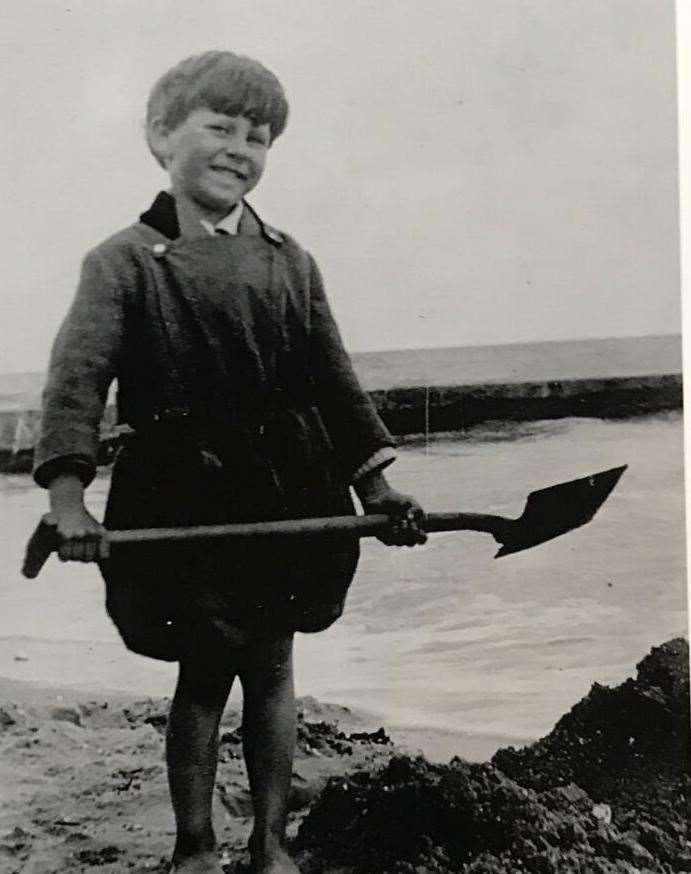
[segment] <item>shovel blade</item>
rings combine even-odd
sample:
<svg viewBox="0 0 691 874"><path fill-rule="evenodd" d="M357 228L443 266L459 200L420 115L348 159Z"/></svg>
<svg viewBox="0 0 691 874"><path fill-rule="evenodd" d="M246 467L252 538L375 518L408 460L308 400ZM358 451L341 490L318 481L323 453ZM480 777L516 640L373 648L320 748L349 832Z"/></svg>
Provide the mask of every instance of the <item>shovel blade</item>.
<svg viewBox="0 0 691 874"><path fill-rule="evenodd" d="M589 522L617 484L627 466L623 465L586 477L532 492L529 496L521 517L511 522L502 541L502 545L494 558L500 557L536 546L577 528Z"/></svg>

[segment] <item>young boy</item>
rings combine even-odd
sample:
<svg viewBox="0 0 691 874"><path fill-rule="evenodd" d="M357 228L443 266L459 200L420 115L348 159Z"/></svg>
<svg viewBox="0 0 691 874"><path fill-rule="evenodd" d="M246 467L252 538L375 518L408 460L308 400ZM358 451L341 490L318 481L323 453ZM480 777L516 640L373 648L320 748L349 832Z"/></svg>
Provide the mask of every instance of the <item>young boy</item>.
<svg viewBox="0 0 691 874"><path fill-rule="evenodd" d="M84 509L83 492L95 474L100 420L110 383L117 378L119 418L133 430L116 459L104 522L109 529L332 515L354 512L348 489L352 483L366 512L386 512L393 518L383 542L405 546L425 542L420 505L389 487L382 471L393 459L392 440L357 381L331 315L314 261L295 241L264 223L244 200L262 176L270 146L286 125L287 103L278 80L257 62L226 52L208 52L182 61L154 85L147 108L147 138L151 151L170 176L170 186L134 224L99 245L85 257L77 295L55 341L45 392L41 436L36 452L35 480L49 490L65 560L98 561L106 586L108 611L129 649L155 658L179 661L179 678L168 722L167 763L178 834L171 867L178 874L220 874L211 815L220 719L235 676L243 686L243 745L256 818L249 844L255 871L263 874L298 871L283 847L295 738L292 650L293 632L323 630L340 616L358 558L357 541L342 536L258 545L220 542L121 547L109 554L103 527Z"/></svg>

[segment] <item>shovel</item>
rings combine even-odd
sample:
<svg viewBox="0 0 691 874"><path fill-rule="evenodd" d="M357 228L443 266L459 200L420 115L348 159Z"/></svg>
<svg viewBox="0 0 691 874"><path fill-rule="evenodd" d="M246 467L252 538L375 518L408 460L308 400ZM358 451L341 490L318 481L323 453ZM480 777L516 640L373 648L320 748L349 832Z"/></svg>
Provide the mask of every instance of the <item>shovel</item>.
<svg viewBox="0 0 691 874"><path fill-rule="evenodd" d="M450 512L428 513L423 520L423 528L427 533L464 530L490 533L501 546L494 557L500 557L539 545L589 522L614 488L627 466L621 466L592 475L532 492L528 497L523 513L516 519L486 514ZM107 537L110 544L172 540L205 539L219 537L252 538L283 536L308 536L322 534L348 534L356 537L377 536L390 524L388 515L374 515L329 517L169 528L159 528L109 531ZM36 578L50 553L57 550L61 542L52 515L45 514L29 541L22 570L24 576L31 579Z"/></svg>

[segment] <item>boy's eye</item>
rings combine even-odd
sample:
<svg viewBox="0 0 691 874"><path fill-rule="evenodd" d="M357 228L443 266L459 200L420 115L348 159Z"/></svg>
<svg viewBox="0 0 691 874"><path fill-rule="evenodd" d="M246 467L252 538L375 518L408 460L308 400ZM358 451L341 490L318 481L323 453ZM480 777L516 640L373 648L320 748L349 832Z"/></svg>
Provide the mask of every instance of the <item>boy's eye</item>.
<svg viewBox="0 0 691 874"><path fill-rule="evenodd" d="M209 130L224 137L230 137L234 135L236 130L233 126L211 123L204 126ZM250 131L247 136L247 142L265 147L269 146L269 139L267 135L262 132L256 132Z"/></svg>

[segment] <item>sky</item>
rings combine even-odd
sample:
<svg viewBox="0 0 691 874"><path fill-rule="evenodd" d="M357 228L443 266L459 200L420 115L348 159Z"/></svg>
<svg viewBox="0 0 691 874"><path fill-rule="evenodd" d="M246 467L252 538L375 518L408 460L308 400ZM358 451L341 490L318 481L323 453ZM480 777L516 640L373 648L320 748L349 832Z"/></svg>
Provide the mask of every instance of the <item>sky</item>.
<svg viewBox="0 0 691 874"><path fill-rule="evenodd" d="M5 281L0 298L0 373L44 369L54 333L70 301L84 252L114 231L131 223L167 181L144 146L142 123L148 91L157 77L184 56L211 48L226 48L258 58L281 78L292 106L288 128L271 149L266 175L249 200L270 223L291 233L317 257L346 342L352 351L679 333L680 315L674 4L669 0L231 0L72 0L25 0L0 10L0 87L6 116L0 149Z"/></svg>

